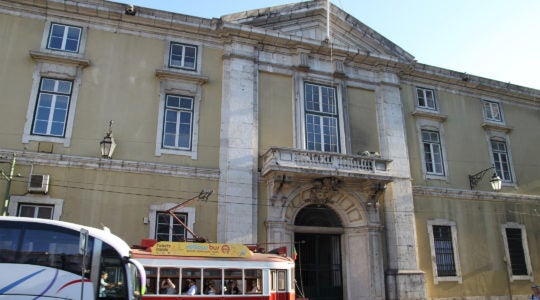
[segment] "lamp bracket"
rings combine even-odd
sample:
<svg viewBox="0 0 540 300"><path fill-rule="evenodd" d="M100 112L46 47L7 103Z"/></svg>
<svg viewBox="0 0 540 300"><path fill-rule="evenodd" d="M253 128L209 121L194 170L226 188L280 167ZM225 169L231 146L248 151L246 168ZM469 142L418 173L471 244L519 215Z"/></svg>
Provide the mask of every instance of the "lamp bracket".
<svg viewBox="0 0 540 300"><path fill-rule="evenodd" d="M493 165L492 167L488 168L477 173L473 175L469 175L469 179L470 185L471 190L474 189L481 180L487 171L488 171L495 168Z"/></svg>

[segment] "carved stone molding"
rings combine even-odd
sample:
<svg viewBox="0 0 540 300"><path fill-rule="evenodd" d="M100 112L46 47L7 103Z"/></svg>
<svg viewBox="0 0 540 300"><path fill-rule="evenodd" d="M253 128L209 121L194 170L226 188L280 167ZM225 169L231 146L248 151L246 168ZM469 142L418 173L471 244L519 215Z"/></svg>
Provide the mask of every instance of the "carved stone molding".
<svg viewBox="0 0 540 300"><path fill-rule="evenodd" d="M307 190L302 193L302 199L307 203L324 205L328 204L332 204L335 202L331 199L338 193L338 191L340 184L340 180L334 177L324 177L326 178L315 179L313 182L313 187Z"/></svg>

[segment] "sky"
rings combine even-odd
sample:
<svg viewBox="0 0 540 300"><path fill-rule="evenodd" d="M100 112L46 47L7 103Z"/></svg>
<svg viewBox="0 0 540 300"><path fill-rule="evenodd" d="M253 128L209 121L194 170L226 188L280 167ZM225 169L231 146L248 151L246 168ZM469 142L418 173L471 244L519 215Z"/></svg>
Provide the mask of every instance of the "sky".
<svg viewBox="0 0 540 300"><path fill-rule="evenodd" d="M397 45L415 57L417 62L540 90L540 11L540 0L354 0L331 0L332 4L340 8ZM194 1L182 0L115 0L119 2L207 18L218 18L222 15L254 9L299 2L302 0L198 0Z"/></svg>

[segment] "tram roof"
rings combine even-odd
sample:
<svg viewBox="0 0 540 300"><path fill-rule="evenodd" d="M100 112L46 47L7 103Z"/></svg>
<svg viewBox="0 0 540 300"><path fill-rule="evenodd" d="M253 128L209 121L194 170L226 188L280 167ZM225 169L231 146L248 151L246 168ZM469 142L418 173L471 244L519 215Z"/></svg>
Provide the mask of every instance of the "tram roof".
<svg viewBox="0 0 540 300"><path fill-rule="evenodd" d="M177 260L200 261L206 261L210 262L215 261L223 261L232 262L236 261L241 262L253 261L262 262L271 262L280 263L287 262L294 263L293 259L289 257L266 253L252 253L252 255L248 257L217 257L195 256L173 255L155 255L148 251L139 249L133 249L132 252L134 258L139 259L169 260Z"/></svg>

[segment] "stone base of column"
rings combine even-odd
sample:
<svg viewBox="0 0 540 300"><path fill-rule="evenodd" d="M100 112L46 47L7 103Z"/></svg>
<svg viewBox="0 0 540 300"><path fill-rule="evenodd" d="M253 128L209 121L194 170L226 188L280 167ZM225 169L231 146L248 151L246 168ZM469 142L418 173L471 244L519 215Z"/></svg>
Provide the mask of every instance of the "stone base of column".
<svg viewBox="0 0 540 300"><path fill-rule="evenodd" d="M425 279L425 273L420 270L390 270L386 272L386 291L387 299L392 300L418 300L427 299Z"/></svg>

